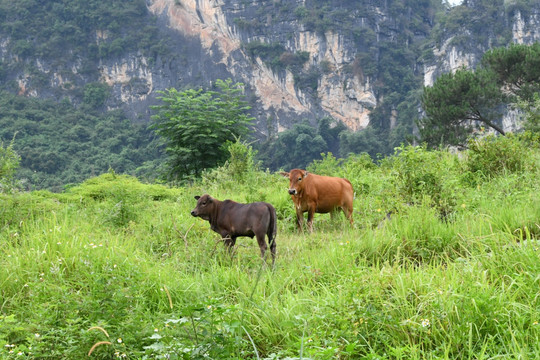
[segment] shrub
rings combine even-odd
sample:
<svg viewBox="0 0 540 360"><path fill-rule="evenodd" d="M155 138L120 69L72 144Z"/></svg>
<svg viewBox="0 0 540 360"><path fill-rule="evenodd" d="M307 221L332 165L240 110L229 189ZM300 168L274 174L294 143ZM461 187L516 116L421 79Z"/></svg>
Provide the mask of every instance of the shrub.
<svg viewBox="0 0 540 360"><path fill-rule="evenodd" d="M230 157L225 166L233 179L242 183L246 181L250 173L256 171L258 167L254 160L256 153L249 144L243 143L238 138L236 142L230 142L227 147L228 152L230 153Z"/></svg>
<svg viewBox="0 0 540 360"><path fill-rule="evenodd" d="M533 165L531 152L524 141L517 135L509 134L505 136L497 136L489 135L480 139L470 139L468 148L467 157L465 162L467 170L483 179L489 179L495 176L507 173L518 173L532 168Z"/></svg>
<svg viewBox="0 0 540 360"><path fill-rule="evenodd" d="M122 227L127 225L132 221L136 221L140 212L139 207L145 207L149 201L174 200L178 194L177 190L167 188L160 185L146 185L141 183L134 177L126 175L118 175L111 169L109 172L98 177L90 179L78 186L69 189L68 193L80 196L80 201L91 205L94 201L101 203L106 206L100 206L98 212L101 216L103 223L109 223L118 227Z"/></svg>
<svg viewBox="0 0 540 360"><path fill-rule="evenodd" d="M456 166L452 161L454 158L447 156L450 154L440 151L428 151L426 145L420 146L413 146L409 145L396 148L394 156L383 161L384 166L390 166L392 174L392 180L398 194L403 198L404 202L413 205L417 205L426 203L438 209L442 217L445 217L454 211L457 195L456 182L451 180L456 178L449 176L452 169Z"/></svg>
<svg viewBox="0 0 540 360"><path fill-rule="evenodd" d="M343 159L337 159L331 152L325 153L327 154L321 153L322 159L316 159L307 167L307 171L315 173L319 175L330 176L336 176L335 171L341 167L343 163Z"/></svg>

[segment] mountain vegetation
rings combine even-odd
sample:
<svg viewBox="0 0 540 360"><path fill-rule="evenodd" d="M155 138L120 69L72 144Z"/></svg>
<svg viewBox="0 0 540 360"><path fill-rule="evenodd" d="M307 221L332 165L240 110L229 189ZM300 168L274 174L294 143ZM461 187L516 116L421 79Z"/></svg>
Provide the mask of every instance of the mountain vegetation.
<svg viewBox="0 0 540 360"><path fill-rule="evenodd" d="M273 170L294 166L304 167L328 152L339 158L365 152L376 158L377 154L388 155L403 143L413 142L415 127L414 119L420 118L423 74L423 64L434 62L433 46L442 46L448 40L472 51L485 51L494 46L507 46L511 41L511 20L518 11L524 17L534 12L534 1L522 0L511 2L480 0L450 8L438 0L414 1L394 0L374 5L373 1L346 1L310 0L301 4L285 1L267 2L257 8L246 2L227 0L225 10L238 5L241 10L226 14L241 33L242 49L252 58L258 57L280 77L287 70L292 72L296 90L302 93L304 101L316 104L310 118L299 117L288 123L285 130L277 135L278 121L261 110L251 89L246 89L245 100L252 109L248 116L257 118L251 123L257 127L268 123L268 138L257 136L245 140L252 141L263 167ZM156 165L166 161L165 148L158 145L153 131L146 128L145 116L158 115L151 107L126 109L117 88L111 88L103 79L103 67L134 56L144 56L150 66L159 65L158 73L183 78L176 86L162 89L203 89L213 91L208 63L198 58L199 68L192 65L188 39L171 37L159 16L151 15L144 0L125 2L20 0L16 2L0 0L0 103L0 140L6 143L14 139L13 148L22 160L17 176L27 189L46 189L61 191L67 184L75 184L109 169L150 179L167 170ZM342 35L343 42L354 58L342 69L348 77L369 80L378 104L370 110L370 125L363 131L351 132L321 111L318 91L321 77L335 71L328 60L313 61L315 55L305 51L291 51L287 46L298 25L323 37L330 30ZM140 91L140 79L135 77L122 87L136 94ZM425 130L423 140L439 145L441 138L434 130L429 140ZM533 59L524 68L537 70ZM328 130L318 124L331 122ZM214 165L222 164L226 158L220 157ZM523 89L533 96L536 89ZM165 64L178 64L167 70ZM504 64L490 64L493 69ZM467 143L460 134L460 143ZM499 124L488 116L493 125Z"/></svg>
<svg viewBox="0 0 540 360"><path fill-rule="evenodd" d="M5 0L0 3L0 34L8 39L6 50L10 56L5 58L1 64L5 75L12 71L11 67L24 66L25 70L36 75L31 77L31 81L44 81L39 88L47 83L43 69L34 68L30 59L36 58L54 61L54 66L60 70L70 68L74 62L81 61L85 74L97 80L99 63L95 60L104 60L119 56L130 50L135 50L154 58L159 55L169 54L166 38L159 38L157 23L151 21L144 0L127 1L114 0L106 3L97 0L75 1L56 0L52 1L22 0L15 3ZM77 91L77 79L73 78L71 91ZM13 87L13 80L2 84L4 89ZM64 71L63 75L70 76L70 71ZM50 90L61 91L57 88ZM20 59L28 61L16 61Z"/></svg>
<svg viewBox="0 0 540 360"><path fill-rule="evenodd" d="M107 172L109 168L122 173L127 173L150 179L157 177L152 175L159 166L161 157L159 145L155 136L144 124L134 124L120 111L109 111L104 114L94 109L103 103L103 95L108 92L100 85L89 84L82 104L77 107L67 100L60 103L52 100L22 97L4 91L0 93L0 117L2 124L0 131L0 139L14 139L11 148L20 155L20 168L17 173L17 178L23 181L22 186L27 189L44 188L60 192L66 185L79 183L91 176Z"/></svg>

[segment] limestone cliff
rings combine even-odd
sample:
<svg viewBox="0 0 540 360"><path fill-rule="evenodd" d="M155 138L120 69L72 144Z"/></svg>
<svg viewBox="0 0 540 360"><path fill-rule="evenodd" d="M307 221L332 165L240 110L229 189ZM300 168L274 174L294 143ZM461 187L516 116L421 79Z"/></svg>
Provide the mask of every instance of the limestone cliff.
<svg viewBox="0 0 540 360"><path fill-rule="evenodd" d="M9 31L22 23L16 18L0 29L0 78L7 89L25 96L61 98L67 97L76 103L81 101L81 94L88 83L106 83L112 89L104 109L122 108L133 120L148 121L151 115L150 106L157 103L158 91L173 87L211 87L216 78L229 78L246 84L246 97L252 106L259 138L283 130L305 119L315 125L317 119L327 116L340 120L352 130L364 129L369 123L387 131L406 123L405 132L411 131L413 118L418 115L417 94L423 85L432 85L439 74L454 70L460 66L475 67L484 52L494 46L504 46L511 42L529 43L540 39L540 7L534 4L526 7L499 2L486 10L486 1L469 0L463 5L448 10L437 0L415 2L400 0L345 0L332 2L319 0L147 0L121 16L138 20L137 24L123 23L113 16L97 22L82 39L56 23L57 38L43 35L43 41L50 41L60 53L48 52L47 45L40 48L39 37L43 29L38 28L25 39L18 39L17 34ZM36 10L36 19L27 19L29 25L37 26L37 18L56 11L61 17L66 10L57 4L40 3L43 9L29 8L24 17ZM125 40L136 32L137 38Z"/></svg>
<svg viewBox="0 0 540 360"><path fill-rule="evenodd" d="M407 44L396 42L400 37L400 26L404 27L396 17L404 14L388 14L392 11L387 3L381 4L372 1L350 2L348 6L341 6L340 10L346 12L350 26L344 27L333 25L324 30L299 21L298 11L316 12L304 0L286 1L281 0L248 2L237 0L150 0L149 8L152 13L166 18L169 26L184 36L197 39L205 50L237 80L247 84L257 99L255 106L257 118L261 121L268 119L276 123L268 125L279 131L302 119L313 120L325 116L330 116L341 121L354 131L368 126L370 111L376 107L384 94L376 71L367 74L359 60L359 55L369 58L368 62L374 63L376 68L380 51L372 49L384 41L394 42L396 47L405 46L428 35L416 29L416 33L405 40ZM277 70L261 57L248 55L245 45L256 41L268 44L280 43L283 47L282 57L287 54L309 53L309 57L300 70L286 67ZM298 85L298 71L307 76L316 73L315 85L306 88ZM362 31L373 37L370 50L361 44L367 40L357 38L362 35ZM426 14L418 14L419 21L424 21L424 28L429 30L429 20ZM411 8L403 8L409 14L407 20L413 19ZM379 80L379 88L373 83Z"/></svg>

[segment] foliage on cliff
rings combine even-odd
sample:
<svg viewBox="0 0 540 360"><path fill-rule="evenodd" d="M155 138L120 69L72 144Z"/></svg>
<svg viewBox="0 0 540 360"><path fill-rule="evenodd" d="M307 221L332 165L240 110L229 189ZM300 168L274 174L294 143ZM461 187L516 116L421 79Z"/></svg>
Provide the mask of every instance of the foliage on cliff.
<svg viewBox="0 0 540 360"><path fill-rule="evenodd" d="M485 53L482 59L482 66L473 71L463 68L451 73L441 75L432 87L425 87L422 97L422 103L426 115L418 120L421 140L426 142L431 146L447 145L464 146L470 136L481 128L488 127L503 135L506 133L499 124L504 110L519 103L526 112L527 129L535 129L533 113L537 111L533 103L538 96L540 89L540 44L536 43L532 45L514 44L508 47L495 48Z"/></svg>
<svg viewBox="0 0 540 360"><path fill-rule="evenodd" d="M75 62L82 60L84 71L97 72L96 59L102 59L121 55L130 50L140 51L151 58L167 52L164 39L159 39L157 25L149 20L145 0L121 1L117 0L105 2L97 0L74 1L58 0L47 1L25 0L14 2L7 0L0 0L0 35L9 40L7 44L7 50L11 56L23 59L39 58L49 60L54 59L57 68L68 67ZM19 66L23 65L15 60L7 62L9 66Z"/></svg>
<svg viewBox="0 0 540 360"><path fill-rule="evenodd" d="M87 94L87 102L77 108L67 100L60 103L54 101L23 97L0 91L0 139L11 139L16 135L12 147L21 157L17 178L24 180L23 187L31 189L38 188L59 191L67 184L79 183L93 175L102 173L111 168L118 172L146 177L154 173L161 156L153 135L144 124L134 124L119 111L112 111L102 114L91 106L100 103L101 91L96 98Z"/></svg>

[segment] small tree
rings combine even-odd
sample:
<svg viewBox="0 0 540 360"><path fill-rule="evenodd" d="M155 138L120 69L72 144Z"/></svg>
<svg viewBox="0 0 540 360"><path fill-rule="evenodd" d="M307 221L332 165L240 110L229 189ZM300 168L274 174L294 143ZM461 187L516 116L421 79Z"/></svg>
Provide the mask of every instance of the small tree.
<svg viewBox="0 0 540 360"><path fill-rule="evenodd" d="M250 144L241 141L239 138L234 142L229 142L227 145L227 150L230 155L227 166L227 169L233 179L240 183L244 183L251 173L252 174L258 169L258 165L255 161L254 158L257 152Z"/></svg>
<svg viewBox="0 0 540 360"><path fill-rule="evenodd" d="M242 98L242 83L233 84L231 79L225 81L219 80L215 81L220 92L189 89L181 92L173 88L160 93L164 95L159 98L164 104L152 108L158 112L152 118L154 122L151 127L163 140L165 147L165 151L169 156L167 164L167 174L169 179L181 179L192 176L198 177L204 169L215 167L225 162L228 156L226 145L228 141L232 142L248 133L250 124L254 118L248 116L247 112L250 108Z"/></svg>
<svg viewBox="0 0 540 360"><path fill-rule="evenodd" d="M491 70L481 69L475 72L462 68L453 73L443 74L436 81L432 87L425 87L422 97L422 105L427 115L417 121L420 130L421 140L427 143L431 146L450 145L465 146L468 137L475 129L483 126L491 128L504 136L504 131L496 122L501 116L501 110L506 98L496 80L495 74Z"/></svg>

